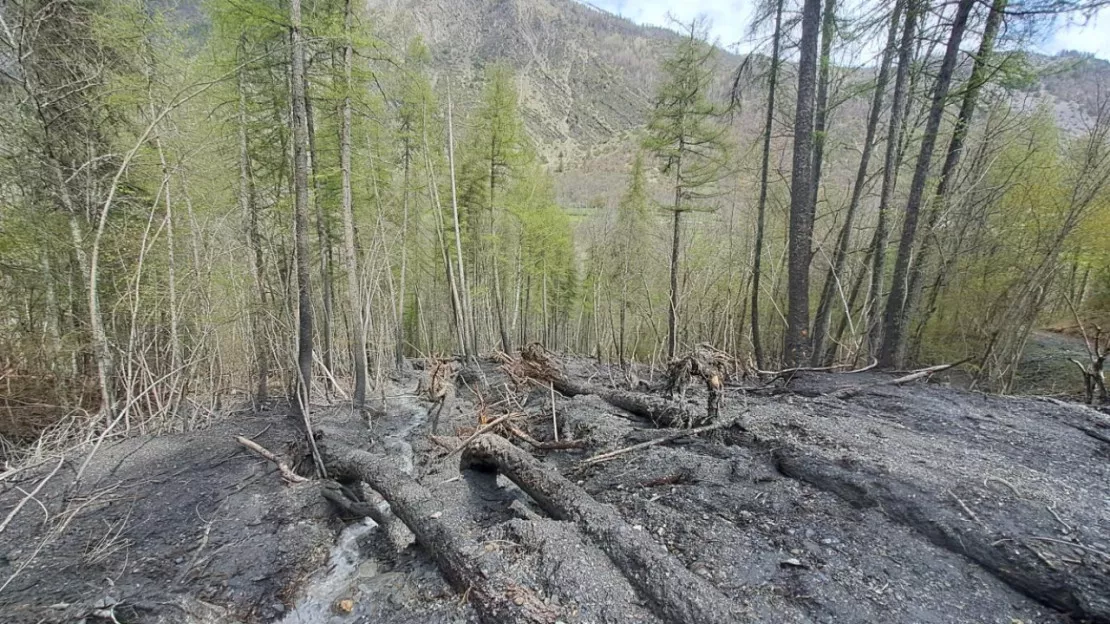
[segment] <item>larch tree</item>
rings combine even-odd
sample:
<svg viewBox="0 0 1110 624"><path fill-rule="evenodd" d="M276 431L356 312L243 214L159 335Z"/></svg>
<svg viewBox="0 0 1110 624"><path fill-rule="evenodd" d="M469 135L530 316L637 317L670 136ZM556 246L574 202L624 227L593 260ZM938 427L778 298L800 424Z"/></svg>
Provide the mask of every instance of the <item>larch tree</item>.
<svg viewBox="0 0 1110 624"><path fill-rule="evenodd" d="M932 201L928 208L924 230L925 238L911 266L908 282L905 308L908 323L918 315L918 304L923 286L924 275L932 263L934 246L931 241L939 220L950 207L951 196L956 188L956 178L978 103L980 93L990 76L995 42L1000 30L1008 0L993 0L987 16L983 32L969 77L963 87L963 97L946 153ZM926 306L923 320L928 318L930 306ZM943 280L943 270L937 278ZM935 287L933 295L937 295Z"/></svg>
<svg viewBox="0 0 1110 624"><path fill-rule="evenodd" d="M791 180L791 193L788 262L788 304L784 354L784 361L788 366L801 364L806 361L811 350L809 296L809 281L814 219L815 178L813 164L815 99L818 46L818 36L821 24L821 0L804 0L799 47L797 93L794 126L794 141Z"/></svg>
<svg viewBox="0 0 1110 624"><path fill-rule="evenodd" d="M344 11L343 68L342 100L340 106L340 159L342 198L343 236L343 255L347 273L347 301L351 330L351 341L352 363L355 382L352 400L354 409L361 410L365 405L367 387L367 363L366 350L367 346L359 267L359 252L356 239L354 205L352 182L352 94L355 84L353 78L353 18L352 0L345 0Z"/></svg>
<svg viewBox="0 0 1110 624"><path fill-rule="evenodd" d="M643 147L660 161L662 173L673 181L673 202L667 209L672 217L672 237L669 280L667 358L673 358L676 353L681 294L679 284L682 237L682 215L693 210L705 210L704 201L719 194L718 183L727 175L728 153L724 127L717 121L722 112L708 97L714 74L714 48L706 42L706 25L696 20L687 26L685 35L662 64L663 80L654 99Z"/></svg>
<svg viewBox="0 0 1110 624"><path fill-rule="evenodd" d="M631 304L630 289L638 271L635 266L639 251L646 242L649 216L648 211L649 200L646 186L643 156L639 151L633 161L629 185L618 205L616 219L615 246L611 252L616 259L616 266L611 269L611 287L609 291L611 297L618 292L618 323L616 341L618 359L623 367L627 363L628 355L626 344L628 311Z"/></svg>
<svg viewBox="0 0 1110 624"><path fill-rule="evenodd" d="M917 227L930 171L933 154L962 42L975 0L959 0L953 20L945 53L933 86L930 106L904 214L903 227L893 273L891 289L885 308L883 340L878 355L879 365L885 369L902 365L906 340L906 300L909 268L916 241Z"/></svg>
<svg viewBox="0 0 1110 624"><path fill-rule="evenodd" d="M309 404L312 387L313 353L313 319L310 247L308 237L309 185L308 156L308 128L305 85L305 47L300 0L290 0L291 78L290 76L292 111L294 210L294 242L298 300L297 347L297 405L309 428ZM318 472L323 476L325 470L318 453L314 450L313 455ZM313 437L310 430L307 436L312 443Z"/></svg>
<svg viewBox="0 0 1110 624"><path fill-rule="evenodd" d="M472 222L473 248L475 252L484 247L488 249L488 256L482 260L492 279L492 294L491 301L501 348L505 352L511 352L512 346L502 289L500 247L498 240L504 208L502 197L513 176L531 162L532 152L519 112L519 99L513 71L507 65L497 64L488 69L485 87L470 136L469 184L460 200L468 204L469 217ZM482 245L473 244L480 240Z"/></svg>
<svg viewBox="0 0 1110 624"><path fill-rule="evenodd" d="M882 114L893 59L896 53L897 37L906 0L897 0L891 14L887 38L876 77L860 159L843 223L838 234L833 254L823 286L814 322L812 365L817 366L826 360L826 342L834 302L840 289L847 260L852 233L856 225L856 215L862 201L870 172L869 167ZM850 304L845 311L845 315L852 315Z"/></svg>
<svg viewBox="0 0 1110 624"><path fill-rule="evenodd" d="M767 92L761 151L760 182L758 199L751 282L751 336L755 360L758 368L763 369L766 365L766 357L763 345L760 312L760 302L762 283L763 252L765 232L766 210L768 199L772 135L775 111L782 38L783 4L784 0L775 0L774 9L774 24L772 36L772 49L767 79Z"/></svg>

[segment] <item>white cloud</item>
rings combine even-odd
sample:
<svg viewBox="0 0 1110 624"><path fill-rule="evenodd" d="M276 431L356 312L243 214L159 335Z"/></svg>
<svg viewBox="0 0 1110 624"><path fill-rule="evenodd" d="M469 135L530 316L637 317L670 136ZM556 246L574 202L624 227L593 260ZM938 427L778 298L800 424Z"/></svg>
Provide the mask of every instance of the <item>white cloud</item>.
<svg viewBox="0 0 1110 624"><path fill-rule="evenodd" d="M642 24L670 27L667 18L668 12L679 20L687 22L700 15L706 15L712 22L712 36L718 39L721 46L728 47L738 43L741 52L752 47L747 34L756 0L634 0L579 0ZM1110 6L1088 21L1080 24L1074 20L1061 20L1053 33L1049 34L1036 48L1042 52L1052 54L1065 49L1092 53L1103 59L1110 59Z"/></svg>
<svg viewBox="0 0 1110 624"><path fill-rule="evenodd" d="M1110 8L1103 8L1086 23L1071 23L1065 22L1049 37L1042 47L1046 52L1053 53L1063 50L1073 50L1092 53L1100 58L1110 60Z"/></svg>

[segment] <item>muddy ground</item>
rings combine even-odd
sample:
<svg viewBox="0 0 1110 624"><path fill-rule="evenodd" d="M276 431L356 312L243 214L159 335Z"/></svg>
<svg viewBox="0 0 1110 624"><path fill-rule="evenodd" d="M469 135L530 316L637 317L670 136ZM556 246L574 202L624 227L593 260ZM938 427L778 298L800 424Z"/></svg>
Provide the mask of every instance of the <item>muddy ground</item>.
<svg viewBox="0 0 1110 624"><path fill-rule="evenodd" d="M575 523L553 519L503 475L459 469L459 454L449 454L483 419L518 411L512 422L538 440L580 439L585 449L531 452L653 540L657 548L709 583L745 622L1110 622L1110 417L1092 409L1045 399L987 396L932 383L892 386L883 374L801 373L787 386L737 379L727 384L721 418L735 418L738 425L641 450L583 470L581 459L660 436L662 430L593 396L564 397L537 383L520 385L495 361L465 368L452 388L434 440L428 401L416 395L420 370L379 389L369 451L388 456L432 493L445 510L468 520L485 569L501 571L545 605L540 622L660 622L658 609ZM49 482L13 516L0 537L0 622L99 622L112 615L120 622L473 622L478 617L465 596L451 588L419 545L364 520L346 520L321 495L323 483L284 484L275 466L237 445L232 436L244 434L286 458L304 460L300 434L286 409L234 416L205 431L166 437L129 439L101 448L74 486L84 455L64 459ZM55 460L0 480L0 522L60 463ZM583 359L563 360L566 376L604 386L627 387L623 372ZM340 406L318 406L318 418L353 423L359 418ZM701 409L706 391L694 388L686 400ZM830 396L846 386L860 388L850 399ZM637 376L649 385L659 376L641 368Z"/></svg>

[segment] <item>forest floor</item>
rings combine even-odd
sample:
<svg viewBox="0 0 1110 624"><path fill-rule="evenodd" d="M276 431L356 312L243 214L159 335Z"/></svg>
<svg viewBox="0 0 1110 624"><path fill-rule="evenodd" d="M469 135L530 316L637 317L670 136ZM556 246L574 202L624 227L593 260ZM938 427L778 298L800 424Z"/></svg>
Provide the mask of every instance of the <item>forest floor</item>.
<svg viewBox="0 0 1110 624"><path fill-rule="evenodd" d="M799 373L787 385L737 379L726 383L720 417L733 424L583 466L582 459L670 433L590 393L566 398L544 383L523 381L498 362L465 367L450 390L434 436L430 402L416 395L421 371L398 378L380 392L366 448L424 487L424 502L477 558L483 575L511 580L509 606L531 609L513 621L610 622L710 621L669 608L668 601L686 599L728 614L722 621L982 623L1110 622L1110 417L1093 409L1049 399L990 396L924 381L892 386L886 374ZM233 436L244 435L282 456L304 458L300 434L287 410L229 417L205 431L125 440L100 448L75 485L84 455L59 459L4 477L0 490L0 622L284 622L465 623L481 616L469 591L454 590L436 566L442 560L393 527L386 531L367 519L344 522L323 496L324 482L284 484L275 465L240 447ZM551 501L529 496L503 474L474 469L454 451L480 425L510 411L513 426L542 441L576 440L584 449L528 451L545 471L569 478L568 491L581 492L589 510L616 510L615 530L599 533L577 515L550 514ZM695 595L678 596L650 591L651 570L632 567L613 547L622 539L654 551L640 554L679 572ZM561 361L563 377L609 389L630 387L620 369L570 357ZM340 407L318 407L320 420L366 430L364 420ZM638 395L647 396L658 372L638 368ZM685 397L691 410L704 410L706 390L694 387Z"/></svg>

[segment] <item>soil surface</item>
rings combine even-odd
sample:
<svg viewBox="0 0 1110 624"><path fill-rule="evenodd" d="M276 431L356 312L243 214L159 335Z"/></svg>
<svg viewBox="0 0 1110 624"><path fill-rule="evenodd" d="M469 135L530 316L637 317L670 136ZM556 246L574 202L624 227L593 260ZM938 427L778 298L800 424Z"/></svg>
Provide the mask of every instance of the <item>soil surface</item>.
<svg viewBox="0 0 1110 624"><path fill-rule="evenodd" d="M510 411L515 427L542 441L581 441L583 449L543 451L510 439L583 489L600 505L611 505L629 526L736 604L742 620L754 622L842 622L1001 623L1110 622L1110 417L1093 409L1047 399L988 396L927 382L895 387L886 375L805 373L769 384L739 379L727 382L720 418L735 419L736 425L635 451L583 469L581 459L670 433L588 394L567 399L543 384L521 382L496 362L467 365L452 387L433 439L431 403L417 396L420 370L380 389L367 440L368 450L391 457L453 514L466 517L485 569L498 571L545 605L537 622L660 622L655 606L575 522L555 519L502 475L461 469L456 447L480 425ZM276 466L238 445L232 436L245 435L296 464L305 464L302 437L287 410L266 413L235 416L207 430L165 437L127 439L99 449L76 487L72 482L85 456L65 458L56 473L0 534L0 621L7 622L131 622L285 622L464 623L478 620L466 597L451 589L421 545L363 519L346 520L322 497L323 482L283 484ZM57 459L0 480L0 523L59 463ZM625 372L584 359L563 359L563 375L596 385L630 389ZM320 419L360 419L339 406L317 409ZM658 381L659 371L635 369L642 393ZM704 411L706 390L694 387L684 399ZM856 387L850 399L833 398L834 391ZM373 492L362 491L369 503L386 508Z"/></svg>

